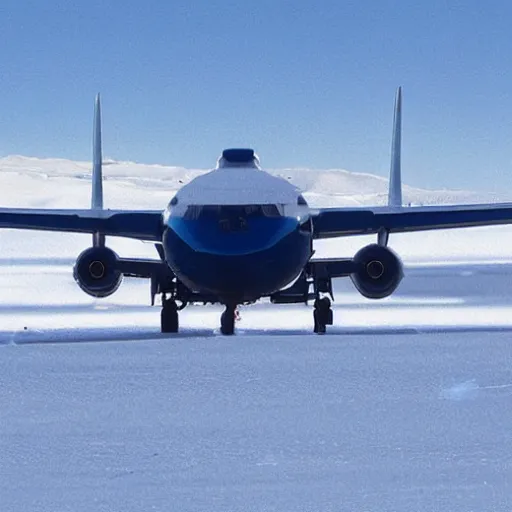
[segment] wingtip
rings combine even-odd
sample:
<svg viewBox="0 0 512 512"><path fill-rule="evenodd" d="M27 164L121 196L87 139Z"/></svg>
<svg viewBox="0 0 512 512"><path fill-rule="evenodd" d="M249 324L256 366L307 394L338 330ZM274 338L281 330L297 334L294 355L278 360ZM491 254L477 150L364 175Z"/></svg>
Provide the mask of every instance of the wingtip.
<svg viewBox="0 0 512 512"><path fill-rule="evenodd" d="M402 87L400 85L396 92L393 125L391 152L391 161L388 200L388 206L398 207L402 206L401 164L401 126L402 110L401 106L402 102Z"/></svg>
<svg viewBox="0 0 512 512"><path fill-rule="evenodd" d="M103 207L102 172L102 152L101 129L101 118L100 97L99 92L96 96L94 108L93 133L93 160L92 183L92 187L91 208L101 210Z"/></svg>

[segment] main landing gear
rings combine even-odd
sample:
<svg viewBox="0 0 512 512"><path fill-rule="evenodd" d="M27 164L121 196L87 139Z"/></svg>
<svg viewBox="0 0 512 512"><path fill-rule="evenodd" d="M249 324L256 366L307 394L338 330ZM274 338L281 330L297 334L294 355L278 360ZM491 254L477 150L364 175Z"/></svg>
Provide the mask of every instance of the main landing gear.
<svg viewBox="0 0 512 512"><path fill-rule="evenodd" d="M235 328L235 322L237 315L236 305L231 304L227 304L225 310L221 316L221 325L220 330L223 335L233 335Z"/></svg>
<svg viewBox="0 0 512 512"><path fill-rule="evenodd" d="M167 298L164 293L162 297L161 324L161 333L177 333L179 328L178 307L176 301L172 298Z"/></svg>
<svg viewBox="0 0 512 512"><path fill-rule="evenodd" d="M330 260L324 260L308 266L294 283L293 285L272 295L270 298L271 302L277 304L286 304L303 303L307 304L310 300L314 301L313 317L314 319L314 333L321 334L326 334L326 325L333 325L333 312L331 308L331 299L333 299L332 279L330 270L330 266L335 264L340 266L332 269L332 273L336 276L349 275L350 268L342 267L347 262L344 260L340 262L333 262ZM309 289L313 287L312 291Z"/></svg>
<svg viewBox="0 0 512 512"><path fill-rule="evenodd" d="M321 334L325 334L327 325L333 325L333 313L331 307L331 302L328 297L324 297L315 299L313 315L314 315L314 333Z"/></svg>

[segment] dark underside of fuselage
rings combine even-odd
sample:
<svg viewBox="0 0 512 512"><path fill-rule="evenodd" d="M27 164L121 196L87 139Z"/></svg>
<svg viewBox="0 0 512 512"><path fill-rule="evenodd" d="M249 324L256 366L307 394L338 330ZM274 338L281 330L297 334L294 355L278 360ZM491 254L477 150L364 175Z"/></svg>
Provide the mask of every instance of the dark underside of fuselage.
<svg viewBox="0 0 512 512"><path fill-rule="evenodd" d="M178 219L170 221L163 238L166 260L178 279L192 291L216 295L224 303L239 303L250 302L271 294L283 288L298 276L312 255L311 233L301 228L296 219L282 218L269 218L247 223L240 229L229 230L217 222L197 222Z"/></svg>

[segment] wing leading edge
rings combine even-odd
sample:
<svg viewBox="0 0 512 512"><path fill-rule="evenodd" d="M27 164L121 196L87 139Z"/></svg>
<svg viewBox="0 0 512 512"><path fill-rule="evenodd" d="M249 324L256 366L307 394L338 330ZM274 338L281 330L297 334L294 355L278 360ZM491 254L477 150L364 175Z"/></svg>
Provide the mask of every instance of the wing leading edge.
<svg viewBox="0 0 512 512"><path fill-rule="evenodd" d="M496 204L464 205L396 208L384 207L379 207L363 209L321 209L313 217L313 231L315 239L331 238L352 235L370 234L385 230L391 233L409 232L427 230L512 224L512 203L497 203Z"/></svg>

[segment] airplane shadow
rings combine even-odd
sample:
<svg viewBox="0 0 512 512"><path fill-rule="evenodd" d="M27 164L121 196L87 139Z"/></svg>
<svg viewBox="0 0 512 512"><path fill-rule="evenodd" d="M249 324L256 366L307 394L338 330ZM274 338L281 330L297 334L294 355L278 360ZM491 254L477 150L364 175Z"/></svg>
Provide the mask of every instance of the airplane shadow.
<svg viewBox="0 0 512 512"><path fill-rule="evenodd" d="M148 342L190 340L190 341L211 338L216 338L220 340L241 341L251 337L263 339L270 337L310 337L312 342L341 337L339 341L347 340L355 336L394 336L463 333L503 333L512 332L512 325L480 325L476 326L468 325L447 325L449 326L387 327L331 327L325 335L321 336L315 335L311 329L259 329L253 328L239 329L233 337L222 336L217 329L187 328L176 334L163 334L155 330L147 329L119 328L71 328L38 330L0 331L0 345L70 344L83 343L135 342L143 341Z"/></svg>
<svg viewBox="0 0 512 512"><path fill-rule="evenodd" d="M145 341L157 341L167 339L180 339L214 337L216 333L212 330L204 329L188 329L176 334L163 334L156 330L144 329L136 329L124 327L122 328L72 328L50 329L42 330L32 329L12 331L0 331L0 345L17 345L50 344L85 343L94 342L122 342Z"/></svg>
<svg viewBox="0 0 512 512"><path fill-rule="evenodd" d="M76 261L76 258L72 258L54 257L56 258L46 257L27 258L19 257L0 257L0 266L35 266L68 266L71 270Z"/></svg>
<svg viewBox="0 0 512 512"><path fill-rule="evenodd" d="M5 314L14 313L24 313L48 315L53 313L78 314L83 313L92 314L90 313L98 314L116 312L146 312L150 310L151 306L147 305L129 304L128 305L122 304L71 304L66 304L0 304L0 316Z"/></svg>
<svg viewBox="0 0 512 512"><path fill-rule="evenodd" d="M407 335L438 334L460 333L493 332L512 332L512 325L479 325L475 326L467 325L450 325L434 326L427 325L418 327L406 326L389 327L385 326L365 327L328 327L327 334L320 336L316 335L309 329L241 329L238 336L310 336L314 339L319 339L324 337L341 336L384 336Z"/></svg>

